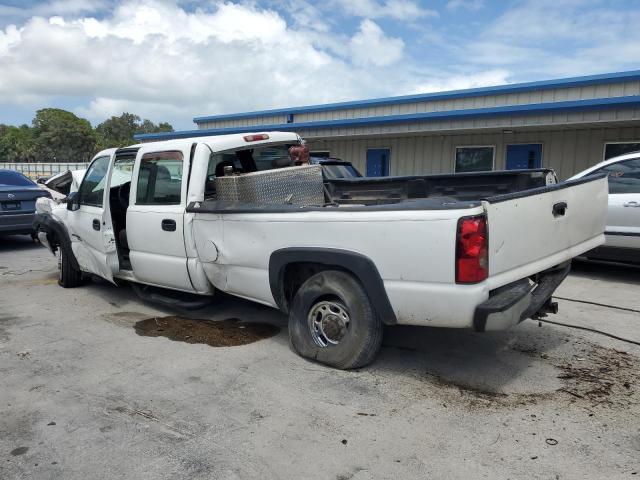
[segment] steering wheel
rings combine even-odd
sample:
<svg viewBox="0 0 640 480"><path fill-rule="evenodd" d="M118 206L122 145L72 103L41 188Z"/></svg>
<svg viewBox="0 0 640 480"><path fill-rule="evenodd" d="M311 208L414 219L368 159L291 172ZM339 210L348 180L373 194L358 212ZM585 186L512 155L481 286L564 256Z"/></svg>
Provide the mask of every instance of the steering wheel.
<svg viewBox="0 0 640 480"><path fill-rule="evenodd" d="M129 205L129 196L130 192L131 182L126 182L119 186L117 194L119 203L123 210L127 209Z"/></svg>

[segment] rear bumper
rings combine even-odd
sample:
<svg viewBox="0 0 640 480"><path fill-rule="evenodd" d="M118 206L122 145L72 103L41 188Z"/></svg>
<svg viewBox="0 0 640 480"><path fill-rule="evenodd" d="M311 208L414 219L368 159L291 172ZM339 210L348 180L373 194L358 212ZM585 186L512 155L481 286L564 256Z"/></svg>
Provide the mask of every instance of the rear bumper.
<svg viewBox="0 0 640 480"><path fill-rule="evenodd" d="M570 261L536 275L536 283L531 282L528 278L520 280L491 291L488 299L477 307L474 314L473 324L475 331L488 331L503 330L518 324L522 321L535 315L542 309L551 297L553 293L566 277L570 270Z"/></svg>
<svg viewBox="0 0 640 480"><path fill-rule="evenodd" d="M35 212L28 212L30 213L0 214L0 233L7 234L28 234L33 232L32 224L35 216Z"/></svg>

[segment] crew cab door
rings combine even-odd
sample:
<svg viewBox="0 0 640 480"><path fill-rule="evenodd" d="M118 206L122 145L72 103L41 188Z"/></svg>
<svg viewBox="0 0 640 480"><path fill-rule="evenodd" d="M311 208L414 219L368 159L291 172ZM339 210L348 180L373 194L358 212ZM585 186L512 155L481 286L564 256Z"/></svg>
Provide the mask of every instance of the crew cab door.
<svg viewBox="0 0 640 480"><path fill-rule="evenodd" d="M189 165L188 167L189 151L173 150L150 151L142 148L137 157L131 189L130 202L126 215L127 237L130 250L129 256L135 278L143 283L184 291L195 291L188 274L187 258L184 237L184 221Z"/></svg>
<svg viewBox="0 0 640 480"><path fill-rule="evenodd" d="M110 260L117 259L114 237L108 212L105 208L109 201L109 192L106 186L116 149L109 149L101 152L94 158L87 171L79 188L75 210L68 211L66 223L69 233L73 251L81 270L97 275L113 282Z"/></svg>

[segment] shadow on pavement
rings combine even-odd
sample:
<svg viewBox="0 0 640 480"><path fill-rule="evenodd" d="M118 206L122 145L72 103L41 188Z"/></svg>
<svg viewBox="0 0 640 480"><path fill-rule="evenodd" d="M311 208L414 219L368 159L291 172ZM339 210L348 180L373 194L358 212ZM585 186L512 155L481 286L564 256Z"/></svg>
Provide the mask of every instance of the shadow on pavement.
<svg viewBox="0 0 640 480"><path fill-rule="evenodd" d="M26 250L30 250L38 248L43 248L39 242L35 242L29 235L0 235L0 253L15 251Z"/></svg>
<svg viewBox="0 0 640 480"><path fill-rule="evenodd" d="M571 275L575 277L614 281L636 284L640 284L640 266L609 262L578 260L574 260L572 266Z"/></svg>

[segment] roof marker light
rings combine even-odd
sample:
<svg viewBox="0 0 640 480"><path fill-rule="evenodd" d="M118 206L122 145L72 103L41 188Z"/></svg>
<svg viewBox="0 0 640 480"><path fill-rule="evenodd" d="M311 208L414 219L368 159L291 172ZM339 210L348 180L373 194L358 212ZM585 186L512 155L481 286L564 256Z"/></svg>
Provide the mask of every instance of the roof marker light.
<svg viewBox="0 0 640 480"><path fill-rule="evenodd" d="M251 135L246 135L243 137L246 142L252 142L257 141L266 140L270 139L268 134L253 134Z"/></svg>

